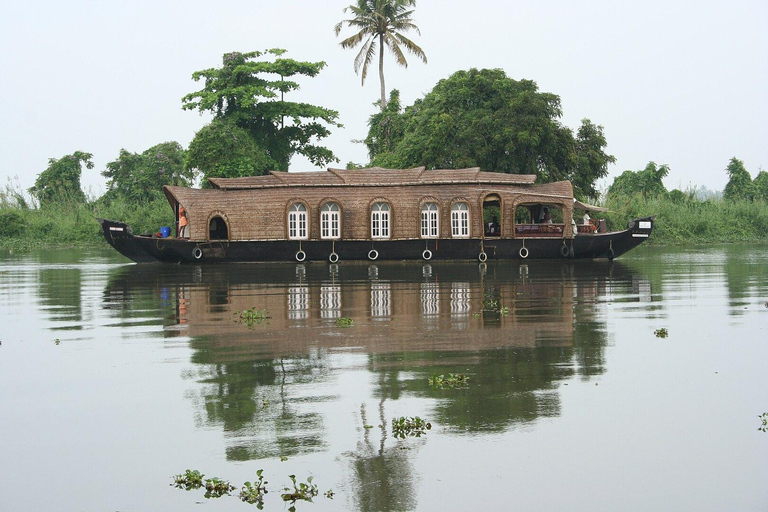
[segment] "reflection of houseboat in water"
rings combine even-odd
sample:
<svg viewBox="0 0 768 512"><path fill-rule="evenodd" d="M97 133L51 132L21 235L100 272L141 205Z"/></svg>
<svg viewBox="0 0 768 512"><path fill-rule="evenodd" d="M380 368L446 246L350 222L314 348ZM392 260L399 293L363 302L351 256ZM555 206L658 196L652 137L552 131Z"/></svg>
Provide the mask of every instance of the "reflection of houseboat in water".
<svg viewBox="0 0 768 512"><path fill-rule="evenodd" d="M162 295L175 297L177 327L167 327L167 334L177 333L226 345L246 346L274 354L304 353L313 347L344 348L354 347L372 353L424 350L481 350L504 346L526 347L571 346L578 311L587 316L597 298L606 293L607 283L624 280L628 291L633 287L632 277L622 265L597 262L551 264L543 262L518 265L406 264L384 262L379 264L319 265L297 264L264 264L257 273L252 265L176 267L127 266L109 293L121 294L120 287L150 287L163 289ZM269 320L251 329L239 321L237 313L250 309L267 312ZM354 324L352 329L339 329L335 323L341 318L351 318Z"/></svg>
<svg viewBox="0 0 768 512"><path fill-rule="evenodd" d="M335 414L336 386L348 386L350 382L369 382L379 410L366 418L365 398L360 398L360 451L350 455L359 484L350 487L364 489L372 481L390 482L408 475L401 448L385 448L386 431L382 428L379 448L370 443L368 424L378 420L383 426L389 419L384 400L408 396L437 399L429 419L453 432L494 432L561 414L557 386L573 376L587 378L604 373L607 333L601 312L606 296L619 296L622 301L639 300L635 287L645 279L620 262L535 262L490 264L389 262L336 265L280 263L184 266L124 265L110 277L101 307L114 309L127 325L145 325L147 314L163 320L162 336L182 340L191 347L193 366L186 375L198 381L188 394L196 405L196 418L209 427L222 426L228 460L266 459L328 450L324 414ZM429 376L459 371L471 377L471 385L457 393L446 393L429 385ZM269 317L266 322L250 327L235 313L253 308L261 309ZM338 377L346 372L364 370L371 375L352 380ZM371 510L388 510L382 505L391 494L390 486ZM335 324L341 318L350 318L354 324L348 329Z"/></svg>
<svg viewBox="0 0 768 512"><path fill-rule="evenodd" d="M626 230L608 233L605 224L576 224L574 211L601 210L575 200L571 182L535 184L535 176L483 172L478 169L427 170L423 167L404 170L372 169L323 171L300 173L273 172L264 176L241 178L210 178L211 190L167 186L163 189L178 218L181 211L189 231L181 238L133 235L127 224L100 219L104 236L115 249L136 262L324 261L361 260L459 260L601 258L613 259L643 242L653 230L653 216L632 221Z"/></svg>

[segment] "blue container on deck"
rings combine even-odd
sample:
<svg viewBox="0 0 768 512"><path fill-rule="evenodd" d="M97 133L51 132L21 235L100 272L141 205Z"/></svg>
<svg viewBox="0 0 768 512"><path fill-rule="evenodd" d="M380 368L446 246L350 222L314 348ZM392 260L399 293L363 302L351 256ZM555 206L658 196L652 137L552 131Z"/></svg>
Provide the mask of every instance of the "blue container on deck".
<svg viewBox="0 0 768 512"><path fill-rule="evenodd" d="M162 238L166 238L170 236L170 227L162 227L161 226L160 231Z"/></svg>

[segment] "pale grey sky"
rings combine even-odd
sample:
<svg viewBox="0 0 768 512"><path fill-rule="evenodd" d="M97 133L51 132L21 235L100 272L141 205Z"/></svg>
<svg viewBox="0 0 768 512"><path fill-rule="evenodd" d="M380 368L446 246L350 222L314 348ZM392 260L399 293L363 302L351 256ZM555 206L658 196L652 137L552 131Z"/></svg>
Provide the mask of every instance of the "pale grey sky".
<svg viewBox="0 0 768 512"><path fill-rule="evenodd" d="M696 185L721 190L728 180L724 170L733 155L742 160L753 177L768 166L768 3L764 0L705 1L653 0L642 2L600 1L497 1L417 0L415 19L422 35L411 34L429 57L426 66L411 57L409 69L397 68L390 57L384 62L388 89L398 88L406 105L430 91L438 81L466 68L502 68L511 78L536 80L540 90L560 95L564 112L562 123L575 129L585 116L605 128L609 152L617 157L610 180L625 170L640 170L651 160L671 167L667 188ZM80 150L93 153L96 167L83 173L83 187L99 194L106 188L100 173L122 148L138 153L160 142L176 140L185 147L209 118L181 109L181 97L202 87L190 79L193 71L219 66L224 52L285 48L293 59L328 62L325 70L288 99L313 103L338 110L344 127L322 142L345 162L367 162L365 147L350 141L364 138L379 88L375 69L362 88L353 70L354 52L341 49L332 29L351 0L236 0L204 1L2 0L0 12L0 179L17 176L21 187L29 188L50 159ZM295 157L290 170L316 170L307 162Z"/></svg>

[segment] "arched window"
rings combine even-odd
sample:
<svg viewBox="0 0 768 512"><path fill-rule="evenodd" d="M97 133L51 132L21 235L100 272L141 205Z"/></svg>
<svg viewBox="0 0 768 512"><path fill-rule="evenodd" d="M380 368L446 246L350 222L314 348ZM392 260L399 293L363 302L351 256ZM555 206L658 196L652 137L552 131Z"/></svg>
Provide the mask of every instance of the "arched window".
<svg viewBox="0 0 768 512"><path fill-rule="evenodd" d="M229 238L227 225L224 219L220 216L216 215L210 219L209 224L209 240L226 240Z"/></svg>
<svg viewBox="0 0 768 512"><path fill-rule="evenodd" d="M452 205L451 212L451 225L452 237L457 238L465 238L469 237L469 208L467 203L463 202L457 202Z"/></svg>
<svg viewBox="0 0 768 512"><path fill-rule="evenodd" d="M290 206L288 217L288 231L289 239L307 239L307 209L305 205L301 203L295 203Z"/></svg>
<svg viewBox="0 0 768 512"><path fill-rule="evenodd" d="M371 212L371 236L375 239L386 239L390 238L390 208L388 204L383 202L377 202L372 205Z"/></svg>
<svg viewBox="0 0 768 512"><path fill-rule="evenodd" d="M429 201L422 206L421 215L421 238L437 238L439 235L439 212L437 204Z"/></svg>
<svg viewBox="0 0 768 512"><path fill-rule="evenodd" d="M340 238L340 210L339 205L333 202L329 202L324 204L321 210L320 220L321 234L321 239L336 239Z"/></svg>

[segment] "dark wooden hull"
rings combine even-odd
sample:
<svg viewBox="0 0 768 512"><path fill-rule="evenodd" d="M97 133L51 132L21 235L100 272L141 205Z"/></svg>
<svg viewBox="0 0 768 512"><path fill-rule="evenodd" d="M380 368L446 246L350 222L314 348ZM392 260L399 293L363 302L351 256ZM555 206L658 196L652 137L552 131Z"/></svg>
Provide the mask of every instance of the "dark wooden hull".
<svg viewBox="0 0 768 512"><path fill-rule="evenodd" d="M653 228L653 216L629 222L628 230L608 233L580 234L572 239L546 237L465 239L366 240L301 240L230 241L226 240L201 241L173 238L163 238L133 235L129 226L121 222L99 219L105 239L119 252L136 263L213 263L275 261L329 261L333 263L348 260L434 260L438 261L459 260L488 261L492 260L589 259L613 259L634 248L648 238Z"/></svg>

